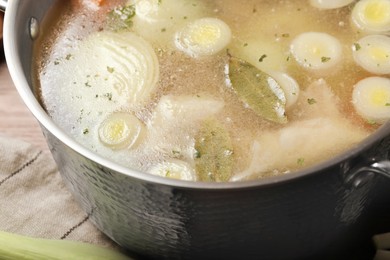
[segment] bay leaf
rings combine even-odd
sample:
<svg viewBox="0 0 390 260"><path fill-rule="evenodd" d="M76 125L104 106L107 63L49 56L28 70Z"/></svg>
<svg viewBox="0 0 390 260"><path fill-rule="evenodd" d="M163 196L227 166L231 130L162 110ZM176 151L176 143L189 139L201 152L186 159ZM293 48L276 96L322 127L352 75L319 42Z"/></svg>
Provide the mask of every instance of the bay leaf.
<svg viewBox="0 0 390 260"><path fill-rule="evenodd" d="M266 73L260 70L251 64L243 60L234 57L230 57L229 64L229 78L233 88L241 101L247 105L259 116L265 119L273 122L282 124L287 123L287 118L285 114L286 98L283 90L276 80Z"/></svg>
<svg viewBox="0 0 390 260"><path fill-rule="evenodd" d="M220 182L227 181L232 177L233 161L233 147L230 136L228 132L221 123L214 119L209 119L204 121L201 128L196 137L195 144L195 148L197 152L195 156L195 166L196 172L200 181L213 181Z"/></svg>

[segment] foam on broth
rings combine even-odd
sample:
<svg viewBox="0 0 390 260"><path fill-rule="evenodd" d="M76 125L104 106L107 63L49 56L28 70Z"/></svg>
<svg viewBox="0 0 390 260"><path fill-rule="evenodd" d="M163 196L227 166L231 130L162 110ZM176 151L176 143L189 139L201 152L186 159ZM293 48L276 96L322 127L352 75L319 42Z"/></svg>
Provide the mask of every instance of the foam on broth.
<svg viewBox="0 0 390 260"><path fill-rule="evenodd" d="M113 87L108 79L106 85L97 87L94 83L100 75L85 75L85 82L76 82L71 75L83 69L84 63L74 56L75 51L91 34L107 30L105 22L110 10L129 1L108 1L101 7L74 5L75 1L71 2L58 1L57 10L62 10L59 19L50 19L48 28L36 46L36 62L34 70L39 99L49 114L58 125L84 146L124 166L149 173L155 165L172 159L186 162L191 168L195 168L196 153L195 142L203 121L210 118L219 122L227 131L233 145L233 163L231 181L260 178L288 173L328 159L357 144L377 128L378 124L369 124L356 113L351 103L353 85L361 79L372 75L356 65L352 58L351 44L357 41L361 35L351 26L350 15L353 4L339 9L321 10L310 6L306 0L286 1L248 0L182 1L188 4L186 10L168 18L167 23L144 26L137 17L133 18L133 25L129 30L150 43L158 59L159 67L159 78L156 86L143 105L129 104ZM226 67L229 62L229 55L237 57L250 63L262 71L281 71L288 74L298 82L301 91L297 103L286 111L288 124L276 124L257 115L239 98L227 79ZM174 32L189 22L204 17L215 17L225 22L231 29L232 37L229 45L217 54L198 58L190 57L176 48L174 42ZM303 68L293 58L289 50L292 39L302 33L311 31L324 32L336 37L342 44L343 55L341 64L327 72L315 73ZM101 143L98 134L100 123L114 111L128 112L136 116L145 126L145 135L138 146L130 149L113 149ZM162 119L155 118L166 110L161 104L162 100L170 103L181 102L181 109L171 118L163 114ZM191 98L200 102L192 102ZM223 108L217 108L221 103Z"/></svg>

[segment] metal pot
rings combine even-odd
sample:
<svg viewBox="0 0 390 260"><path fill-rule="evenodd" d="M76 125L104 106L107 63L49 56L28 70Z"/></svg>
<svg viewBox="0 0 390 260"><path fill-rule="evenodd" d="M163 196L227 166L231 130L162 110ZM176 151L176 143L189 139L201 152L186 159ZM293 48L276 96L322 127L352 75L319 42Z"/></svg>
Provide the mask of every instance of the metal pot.
<svg viewBox="0 0 390 260"><path fill-rule="evenodd" d="M4 29L4 41L6 57L11 75L23 100L40 123L52 153L65 182L77 200L96 226L121 246L140 255L155 258L220 258L229 259L241 257L260 259L338 259L366 259L373 256L373 248L370 242L373 234L390 231L390 123L386 124L358 146L330 160L310 168L288 175L261 180L236 183L207 183L178 181L149 175L122 167L82 147L58 127L50 118L35 97L31 76L32 50L34 42L39 33L39 23L56 0L15 0L9 1L1 0L0 4L6 11Z"/></svg>

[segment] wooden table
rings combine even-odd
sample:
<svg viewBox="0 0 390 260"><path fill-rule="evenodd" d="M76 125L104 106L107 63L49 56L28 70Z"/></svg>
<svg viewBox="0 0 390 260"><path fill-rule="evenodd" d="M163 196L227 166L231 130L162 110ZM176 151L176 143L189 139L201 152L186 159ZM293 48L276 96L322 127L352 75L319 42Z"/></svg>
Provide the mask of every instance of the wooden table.
<svg viewBox="0 0 390 260"><path fill-rule="evenodd" d="M10 77L5 61L1 59L0 64L0 135L16 138L27 142L37 146L44 151L49 151L39 125L36 119L28 109L20 97Z"/></svg>

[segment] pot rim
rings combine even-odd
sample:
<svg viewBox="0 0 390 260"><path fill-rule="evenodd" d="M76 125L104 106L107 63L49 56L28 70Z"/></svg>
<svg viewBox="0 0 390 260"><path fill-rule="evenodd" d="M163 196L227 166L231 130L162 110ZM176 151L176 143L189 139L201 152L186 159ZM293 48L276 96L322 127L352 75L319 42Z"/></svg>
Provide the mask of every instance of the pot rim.
<svg viewBox="0 0 390 260"><path fill-rule="evenodd" d="M262 187L284 183L312 175L341 163L341 162L362 152L377 142L390 134L390 122L384 123L376 132L372 134L357 145L338 155L332 158L301 170L279 176L269 177L262 179L246 181L214 183L187 181L172 179L141 172L137 170L131 169L113 162L95 153L78 143L55 124L42 107L34 95L23 71L21 59L16 46L18 33L15 29L17 10L20 0L8 1L7 9L5 13L4 26L4 50L8 68L12 79L17 90L20 96L28 108L40 124L63 143L84 157L114 171L127 176L143 181L175 188L180 188L206 190L229 190L251 188Z"/></svg>

